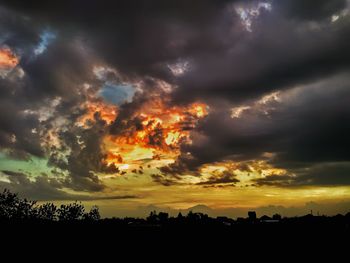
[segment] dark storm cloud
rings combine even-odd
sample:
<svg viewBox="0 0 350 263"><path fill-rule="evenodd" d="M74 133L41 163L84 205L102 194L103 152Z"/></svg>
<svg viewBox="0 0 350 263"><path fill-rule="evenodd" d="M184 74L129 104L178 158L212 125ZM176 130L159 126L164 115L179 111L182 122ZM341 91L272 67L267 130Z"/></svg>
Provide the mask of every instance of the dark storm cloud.
<svg viewBox="0 0 350 263"><path fill-rule="evenodd" d="M248 8L258 4L258 1L155 1L62 1L50 4L43 1L35 1L28 4L17 1L1 1L4 5L24 14L32 16L42 23L47 23L58 29L63 34L84 36L85 44L89 45L106 61L126 74L149 75L162 78L179 85L175 95L177 102L190 101L196 99L209 99L213 97L225 97L235 101L249 99L275 89L286 88L294 84L316 79L321 75L330 74L338 70L347 69L350 61L347 45L350 33L347 18L340 23L333 24L323 20L346 7L346 1L272 1L272 11L260 10L260 16L253 21L253 33L245 32L239 17L230 5L234 4ZM190 59L193 65L190 72L174 81L166 65L179 59ZM305 22L304 17L315 20L320 29L315 29Z"/></svg>
<svg viewBox="0 0 350 263"><path fill-rule="evenodd" d="M195 170L203 164L223 160L245 161L250 160L265 160L276 167L287 169L296 175L296 179L289 176L273 176L258 180L258 184L299 185L321 184L330 185L348 184L350 176L349 166L343 163L349 161L348 151L350 143L348 134L350 133L350 110L349 106L350 89L349 85L350 79L348 74L343 74L305 86L301 86L279 94L277 100L260 101L250 104L251 108L243 111L239 117L232 117L230 112L219 111L208 116L198 129L198 133L193 138L193 144L183 146L183 152L189 152L192 156L185 158L180 157L177 162L161 170L166 174L176 174L189 170ZM267 158L265 153L273 153L273 157Z"/></svg>
<svg viewBox="0 0 350 263"><path fill-rule="evenodd" d="M293 183L294 179L292 176L286 175L269 175L268 177L255 179L252 181L258 186L275 186L280 187L295 186Z"/></svg>
<svg viewBox="0 0 350 263"><path fill-rule="evenodd" d="M151 177L153 181L160 184L164 186L170 186L177 185L179 184L176 177L172 176L173 177L168 177L164 175L160 174L152 174Z"/></svg>
<svg viewBox="0 0 350 263"><path fill-rule="evenodd" d="M197 183L197 185L210 186L216 186L229 185L233 185L239 182L241 182L236 178L236 174L233 173L229 171L224 171L224 172L218 175L213 175L210 177L205 181Z"/></svg>
<svg viewBox="0 0 350 263"><path fill-rule="evenodd" d="M0 1L3 5L35 18L42 23L48 23L53 26L59 28L64 32L70 34L80 34L85 36L88 43L92 45L106 61L114 65L118 65L120 70L130 73L164 75L168 74L163 64L170 60L177 59L180 54L198 48L192 44L200 44L199 38L206 41L208 46L209 40L214 46L218 43L212 42L209 34L203 34L210 26L211 22L220 14L227 1L222 0L218 1L201 0L189 1L181 0L164 2L160 0L142 1L113 1L109 0L101 1L62 1L50 4L44 1L33 1L29 4L18 1ZM202 35L194 32L201 27ZM185 43L193 38L195 43Z"/></svg>
<svg viewBox="0 0 350 263"><path fill-rule="evenodd" d="M0 181L0 188L5 189L9 189L10 191L17 192L21 193L23 196L32 198L36 200L49 200L58 199L56 200L65 199L68 195L70 195L59 189L62 188L62 184L59 180L55 179L49 177L44 175L36 177L35 181L31 181L25 173L19 172L6 171L2 171L3 174L7 176L8 182Z"/></svg>
<svg viewBox="0 0 350 263"><path fill-rule="evenodd" d="M78 36L67 38L68 34L57 31L57 37L43 47L40 53L35 53L42 40L42 33L50 27L49 23L43 23L35 18L19 12L1 8L3 22L0 27L2 46L10 48L19 58L19 63L9 74L0 76L0 146L10 158L29 160L33 156L44 158L50 158L49 164L62 169L69 176L66 182L66 187L82 190L97 191L104 187L95 174L96 172L113 173L119 172L115 167L107 167L101 163L103 156L100 149L101 137L96 140L91 136L100 136L96 129L107 130L98 119L94 127L83 132L74 126L79 118L86 113L82 106L100 87L102 83L97 79L93 72L95 57L82 43L82 39ZM60 138L62 146L59 150L65 151L63 155L57 155L58 147L50 145L52 139L47 133L61 129ZM77 136L81 136L80 143L92 152L89 156L86 151L77 147ZM86 89L85 83L89 84L90 89Z"/></svg>
<svg viewBox="0 0 350 263"><path fill-rule="evenodd" d="M204 164L209 162L204 161L206 160L201 161L188 155L189 151L188 150L185 154L183 149L182 148L180 156L178 156L174 163L169 164L168 166L160 167L159 169L162 174L160 178L167 179L167 175L175 178L176 179L180 179L182 174L190 174L194 176L200 176L200 174L198 171L200 164Z"/></svg>
<svg viewBox="0 0 350 263"><path fill-rule="evenodd" d="M29 50L34 47L39 40L40 28L35 24L27 17L21 16L15 12L4 8L0 4L0 34L1 32L0 41L0 45L6 45L10 46L18 51L23 51L22 52Z"/></svg>
<svg viewBox="0 0 350 263"><path fill-rule="evenodd" d="M162 1L158 0L146 1L61 1L54 4L39 0L29 2L1 0L2 5L34 18L42 24L48 24L58 30L62 35L71 36L79 35L84 39L84 43L92 48L105 61L130 76L134 75L159 77L179 85L175 95L176 102L191 101L197 99L211 100L214 96L241 102L272 90L286 88L291 85L314 80L326 74L331 74L339 70L348 69L350 55L346 44L349 40L349 22L347 17L336 23L330 23L330 16L346 8L346 0L322 1L290 1L271 1L272 10L259 9L259 15L252 19L253 32L246 32L239 16L235 10L237 6L248 8L256 7L261 1ZM181 77L174 79L167 65L180 59L190 59L192 66L190 72ZM307 23L311 19L315 24Z"/></svg>
<svg viewBox="0 0 350 263"><path fill-rule="evenodd" d="M1 75L0 80L0 147L11 149L9 153L12 157L23 159L27 159L30 154L36 156L43 156L43 151L40 146L40 142L37 134L32 133L32 130L38 126L37 118L33 115L24 112L28 107L29 102L25 101L21 95L17 96L23 89L25 85L20 79L21 71L17 68L7 73L6 79ZM0 6L0 48L9 47L17 54L26 52L34 48L39 39L39 29L26 18L4 8ZM0 68L0 75L2 70Z"/></svg>
<svg viewBox="0 0 350 263"><path fill-rule="evenodd" d="M320 185L329 186L350 185L350 162L343 162L341 163L331 163L317 164L311 167L311 169L303 171L296 171L299 175L296 181L301 184Z"/></svg>
<svg viewBox="0 0 350 263"><path fill-rule="evenodd" d="M86 55L79 51L75 45L62 42L52 45L48 51L38 57L34 57L33 53L22 58L20 64L5 78L0 79L1 90L0 91L1 96L0 137L0 143L5 147L11 147L26 152L35 156L43 157L44 153L40 145L39 133L42 123L39 122L40 112L45 107L52 108L52 100L59 97L66 108L60 108L72 115L72 108L68 105L75 106L86 99L82 93L82 83L92 81L91 76L91 69ZM47 109L41 112L45 114Z"/></svg>
<svg viewBox="0 0 350 263"><path fill-rule="evenodd" d="M220 37L229 42L223 48L213 51L208 51L203 55L195 55L192 59L194 65L192 71L179 79L180 86L174 95L178 101L197 99L205 99L209 101L216 97L220 97L235 102L239 102L256 97L274 90L286 89L293 85L311 82L317 80L322 76L334 74L336 72L349 69L350 53L346 45L349 41L349 18L344 18L341 22L332 24L330 20L324 21L318 21L313 24L300 20L290 20L278 13L278 10L272 9L272 11L263 13L253 26L253 33L229 34ZM191 89L191 96L187 91Z"/></svg>
<svg viewBox="0 0 350 263"><path fill-rule="evenodd" d="M133 199L138 197L131 195L109 196L104 196L100 197L84 195L70 194L63 191L64 184L60 179L51 178L44 174L35 177L35 180L30 180L27 174L20 172L6 171L0 171L9 181L0 181L0 190L7 189L15 193L19 192L21 196L28 198L32 200L43 201L72 200L88 201L93 200L108 200L129 199Z"/></svg>
<svg viewBox="0 0 350 263"><path fill-rule="evenodd" d="M347 5L347 0L331 0L333 1L325 0L298 0L294 1L288 0L278 0L273 2L278 11L287 16L292 18L310 20L321 20L329 17L345 8Z"/></svg>
<svg viewBox="0 0 350 263"><path fill-rule="evenodd" d="M103 190L105 186L100 181L96 173L117 174L119 171L114 164L108 165L103 162L105 155L102 151L102 141L104 136L108 130L106 122L100 119L99 114L95 114L91 127L87 128L75 127L71 127L67 131L63 131L59 134L64 144L62 147L52 151L48 164L59 168L64 171L67 171L70 176L66 181L66 184L69 188L80 191L99 191ZM70 149L70 152L62 157L62 153L66 149Z"/></svg>
<svg viewBox="0 0 350 263"><path fill-rule="evenodd" d="M26 74L24 81L26 81L26 86L22 93L16 94L19 97L25 97L26 101L31 100L39 101L46 98L53 98L57 96L62 97L65 99L77 99L84 94L79 94L83 88L82 83L90 83L94 81L92 69L92 60L87 52L79 46L79 41L74 39L68 40L63 38L59 40L55 40L44 53L34 58L32 53L29 57L24 56L21 60L20 65Z"/></svg>
<svg viewBox="0 0 350 263"><path fill-rule="evenodd" d="M260 186L264 185L282 187L310 186L339 186L350 185L350 162L338 162L336 163L319 163L305 168L293 169L289 170L295 175L271 175L266 177L253 180L256 185Z"/></svg>
<svg viewBox="0 0 350 263"><path fill-rule="evenodd" d="M31 131L37 127L39 123L36 117L30 114L27 114L20 110L24 110L22 107L17 105L16 101L5 97L1 97L0 100L0 147L11 149L11 155L19 157L19 159L24 159L28 158L28 154L41 157L43 156L43 150L40 145L40 139L38 135ZM0 83L2 82L0 79Z"/></svg>

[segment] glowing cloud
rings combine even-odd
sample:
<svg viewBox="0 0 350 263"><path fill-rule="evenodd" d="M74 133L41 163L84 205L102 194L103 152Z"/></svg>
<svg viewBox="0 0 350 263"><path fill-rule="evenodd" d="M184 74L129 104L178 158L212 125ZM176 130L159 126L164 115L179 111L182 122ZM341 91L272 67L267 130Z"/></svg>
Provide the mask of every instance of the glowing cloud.
<svg viewBox="0 0 350 263"><path fill-rule="evenodd" d="M114 164L118 167L134 169L136 167L129 164L142 165L144 159L152 160L158 166L164 165L174 161L174 160L180 153L180 145L183 143L191 143L190 136L190 130L194 128L199 119L203 118L208 114L207 105L200 103L196 103L183 107L176 106L172 107L167 107L161 99L150 101L128 121L133 121L138 123L138 128L132 127L124 130L119 134L106 136L104 141L106 150L108 153L105 162L109 164ZM129 162L127 168L125 165L127 161Z"/></svg>
<svg viewBox="0 0 350 263"><path fill-rule="evenodd" d="M16 67L19 62L19 58L11 51L11 49L4 47L5 48L0 48L0 71L8 72L9 71Z"/></svg>
<svg viewBox="0 0 350 263"><path fill-rule="evenodd" d="M116 119L117 113L117 109L114 105L108 104L102 101L94 100L96 101L87 101L82 107L85 109L86 113L79 118L77 125L82 126L89 126L89 122L92 123L95 121L95 114L99 114L99 117L103 120L108 124L110 124Z"/></svg>
<svg viewBox="0 0 350 263"><path fill-rule="evenodd" d="M238 106L240 107L236 107L232 109L231 110L231 118L240 118L242 114L245 110L247 110L251 108L250 106Z"/></svg>

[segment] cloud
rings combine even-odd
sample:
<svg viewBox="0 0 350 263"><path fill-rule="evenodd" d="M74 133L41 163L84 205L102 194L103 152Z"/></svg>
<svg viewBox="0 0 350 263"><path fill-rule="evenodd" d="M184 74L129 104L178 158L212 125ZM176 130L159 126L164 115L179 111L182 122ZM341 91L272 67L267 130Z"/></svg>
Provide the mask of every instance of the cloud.
<svg viewBox="0 0 350 263"><path fill-rule="evenodd" d="M165 173L170 175L179 174L189 170L196 171L202 165L219 161L230 160L237 162L252 160L266 160L275 167L287 169L291 174L295 173L299 179L284 177L272 177L260 180L260 184L275 183L285 184L285 180L291 180L298 184L320 184L323 180L331 185L334 177L334 184L346 183L350 173L344 162L348 161L347 149L350 144L347 135L350 130L348 116L349 78L348 74L341 74L333 77L324 79L309 85L299 86L273 96L268 96L253 102L237 117L233 116L231 112L226 109L213 112L201 123L192 136L192 144L183 146L182 151L188 153L179 157L175 163L161 169ZM325 173L329 174L328 179L322 179ZM329 172L327 168L334 167L333 172ZM308 172L302 169L310 168ZM311 177L307 179L304 173ZM335 167L339 167L338 172Z"/></svg>
<svg viewBox="0 0 350 263"><path fill-rule="evenodd" d="M35 181L31 181L27 175L21 172L2 171L2 173L8 181L0 181L0 187L8 189L13 192L18 192L23 196L28 198L32 198L36 200L64 200L71 197L69 195L63 191L59 189L62 188L62 183L58 180L54 178L50 178L45 175L43 175L36 177Z"/></svg>
<svg viewBox="0 0 350 263"><path fill-rule="evenodd" d="M217 174L215 175L210 176L207 180L197 183L197 185L202 185L205 187L211 186L216 187L221 187L229 185L229 186L233 186L237 183L241 181L235 177L237 175L229 171L224 171L224 172L218 175Z"/></svg>
<svg viewBox="0 0 350 263"><path fill-rule="evenodd" d="M350 53L348 47L350 33L347 0L322 1L226 1L163 1L159 0L143 1L62 1L55 3L38 0L30 2L0 0L0 46L6 46L20 57L19 63L10 73L0 79L0 146L12 157L28 159L32 156L49 159L49 164L67 174L66 187L81 191L101 191L105 188L97 173L118 173L118 169L103 162L105 156L102 137L109 135L131 134L143 128L140 110L156 98L164 100L167 107L198 101L208 103L211 113L197 123L184 121L182 129L190 131L192 143L181 143L179 156L173 164L160 168L162 174L153 176L154 181L167 185L176 184L185 172L199 177L198 168L205 164L228 160L237 162L264 159L272 165L287 169L290 176L279 177L271 175L255 183L260 184L326 184L333 185L346 184L349 141L346 135L350 131L348 106ZM89 102L105 102L107 95L110 103L119 103L118 118L109 123L97 112L85 128L76 124L87 112ZM115 85L130 84L136 91L131 100L130 95L122 90L111 96L108 81ZM232 11L240 8L245 12L256 14L254 6L268 4L249 20L249 31L242 23L242 14ZM149 146L160 146L164 130L155 129L149 139ZM206 185L215 185L225 181L235 183L235 177L224 175L209 179ZM113 69L105 80L96 75L96 66ZM45 29L56 33L49 45L43 42ZM332 22L330 17L343 12L343 16ZM278 101L270 94L278 94ZM233 114L232 109L241 109Z"/></svg>
<svg viewBox="0 0 350 263"><path fill-rule="evenodd" d="M312 186L339 186L350 185L350 166L349 162L343 162L329 163L318 163L304 167L289 170L295 175L270 175L263 178L254 179L253 181L259 186L268 185L266 186L287 187Z"/></svg>
<svg viewBox="0 0 350 263"><path fill-rule="evenodd" d="M320 20L324 19L329 18L334 14L346 8L347 6L347 0L334 0L330 1L324 0L317 1L309 0L298 0L294 1L286 0L276 1L274 3L278 11L287 16L293 18L297 19L314 20Z"/></svg>
<svg viewBox="0 0 350 263"><path fill-rule="evenodd" d="M179 103L201 99L210 101L214 98L227 99L231 101L240 101L249 99L277 89L286 89L293 85L312 81L322 76L349 68L349 53L347 45L349 33L348 18L344 17L341 23L331 24L323 19L346 8L346 0L322 1L273 1L257 2L257 6L269 5L269 10L262 10L251 26L254 30L253 35L246 31L241 23L241 17L236 12L232 12L232 6L247 9L252 5L243 1L169 1L165 3L159 0L147 1L92 1L84 4L83 11L80 1L61 1L53 6L38 0L29 5L18 1L10 1L2 0L2 4L10 9L38 20L58 30L62 37L68 39L78 35L84 40L84 44L93 50L100 59L116 68L125 75L142 77L149 76L162 79L178 86L174 95L174 100ZM191 60L191 69L175 78L169 66L187 60ZM314 20L313 26L304 19ZM66 30L68 24L71 30Z"/></svg>
<svg viewBox="0 0 350 263"><path fill-rule="evenodd" d="M113 195L97 196L87 195L71 194L64 191L63 189L65 186L63 179L49 177L45 174L40 175L35 177L35 180L31 180L27 174L20 172L6 171L0 171L4 177L0 182L0 189L8 189L15 193L19 193L23 197L38 201L52 201L75 200L83 201L106 200L133 199L138 198L138 197L134 195Z"/></svg>
<svg viewBox="0 0 350 263"><path fill-rule="evenodd" d="M269 176L262 178L254 179L253 182L258 186L275 186L279 187L296 186L292 183L296 180L295 179L293 176L287 175L269 175Z"/></svg>
<svg viewBox="0 0 350 263"><path fill-rule="evenodd" d="M348 18L342 23L335 25L330 25L325 22L315 22L318 29L314 28L302 21L291 21L279 16L274 10L267 15L263 16L256 25L255 31L249 35L245 34L241 36L232 35L232 40L224 47L215 52L207 51L205 55L192 58L194 66L192 71L182 77L179 81L179 87L174 94L176 101L186 101L196 99L211 101L216 98L237 103L259 97L269 92L287 89L295 85L308 83L329 75L349 69L349 52L344 44L348 35ZM299 43L293 46L289 43ZM229 34L224 39L230 38ZM191 94L187 91L191 89Z"/></svg>
<svg viewBox="0 0 350 263"><path fill-rule="evenodd" d="M6 7L17 11L60 29L66 34L72 34L77 33L83 35L94 48L109 63L113 65L120 65L119 69L129 73L161 75L170 75L169 69L162 68L164 63L177 58L179 52L194 47L187 47L186 40L182 43L179 39L186 37L197 38L195 30L201 27L206 30L215 17L221 15L221 10L229 0L212 1L208 0L202 1L197 0L189 2L184 0L163 2L159 0L145 1L117 1L107 0L103 1L92 1L83 4L78 1L62 1L56 4L48 4L43 1L36 1L28 5L18 1L0 1ZM66 25L70 25L72 30L67 33Z"/></svg>
<svg viewBox="0 0 350 263"><path fill-rule="evenodd" d="M170 186L177 185L179 184L178 180L179 178L174 177L170 177L170 178L162 174L151 174L151 178L152 178L154 182L158 183L164 186Z"/></svg>
<svg viewBox="0 0 350 263"><path fill-rule="evenodd" d="M106 155L103 151L102 146L102 141L104 136L108 130L106 122L102 120L99 114L95 112L94 121L90 128L72 127L66 131L62 131L59 133L61 141L63 145L55 150L51 151L49 162L49 165L59 168L64 171L67 171L70 177L67 179L66 183L69 188L80 191L102 191L105 187L96 174L97 173L115 174L119 173L119 169L113 164L107 164L103 162ZM62 156L65 148L70 149L69 153Z"/></svg>
<svg viewBox="0 0 350 263"><path fill-rule="evenodd" d="M101 162L103 158L101 142L102 135L97 129L108 131L105 123L96 116L95 128L86 129L85 131L77 126L78 121L86 112L87 101L97 100L96 94L103 84L94 74L94 66L96 59L93 54L83 47L79 36L68 39L59 32L53 36L51 32L45 29L48 25L39 26L31 17L25 17L14 11L1 8L7 20L0 29L4 32L3 44L19 57L19 62L13 70L4 77L0 78L1 110L0 125L0 146L10 158L29 160L32 156L49 159L49 164L59 168L69 176L66 186L74 190L101 191L104 187L96 175L97 172L114 173L118 172L115 167L105 165ZM27 39L24 31L34 36ZM95 145L93 135L97 138Z"/></svg>

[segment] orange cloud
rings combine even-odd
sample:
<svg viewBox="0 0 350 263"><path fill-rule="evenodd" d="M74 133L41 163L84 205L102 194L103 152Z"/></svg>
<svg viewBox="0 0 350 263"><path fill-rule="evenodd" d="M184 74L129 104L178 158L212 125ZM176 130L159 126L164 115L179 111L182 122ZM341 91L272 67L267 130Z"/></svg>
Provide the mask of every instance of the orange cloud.
<svg viewBox="0 0 350 263"><path fill-rule="evenodd" d="M152 164L147 163L148 168L165 166L174 161L180 154L180 145L183 143L191 143L190 136L190 131L195 127L199 120L205 117L208 113L208 106L202 103L195 103L185 106L169 106L165 98L161 97L155 97L142 104L139 109L126 119L121 119L122 127L117 134L111 134L107 132L103 140L103 148L105 156L102 162L108 165L113 165L124 173L129 172L136 171L141 174L140 167L145 164L146 160ZM81 107L87 112L78 119L77 125L86 128L88 128L96 122L96 114L109 125L113 125L118 119L119 110L117 106L109 104L104 101L92 98L85 103Z"/></svg>
<svg viewBox="0 0 350 263"><path fill-rule="evenodd" d="M1 48L0 51L0 69L11 69L15 67L19 62L19 60L17 56L8 48Z"/></svg>
<svg viewBox="0 0 350 263"><path fill-rule="evenodd" d="M119 134L106 136L104 140L106 146L107 156L105 162L111 164L121 164L120 159L125 163L136 163L141 165L143 159L151 159L160 164L164 164L164 160L172 161L180 154L180 147L181 143L191 143L190 138L190 130L193 129L199 120L208 114L208 110L206 105L201 103L194 103L190 105L181 107L175 106L170 107L161 99L155 99L146 103L132 118L140 123L138 128L132 127L123 131ZM130 169L134 168L130 165Z"/></svg>
<svg viewBox="0 0 350 263"><path fill-rule="evenodd" d="M85 108L86 112L84 115L82 115L78 121L78 124L82 126L88 126L89 121L90 122L94 122L95 120L95 114L99 114L99 117L103 120L108 124L111 124L116 118L118 113L117 111L117 107L113 105L108 104L101 101L87 101L83 107Z"/></svg>

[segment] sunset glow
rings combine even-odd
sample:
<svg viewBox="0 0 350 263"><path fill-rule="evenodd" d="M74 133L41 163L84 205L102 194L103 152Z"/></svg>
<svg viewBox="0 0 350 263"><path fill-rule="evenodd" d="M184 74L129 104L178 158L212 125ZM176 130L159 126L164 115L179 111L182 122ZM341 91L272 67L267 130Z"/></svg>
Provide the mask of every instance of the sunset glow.
<svg viewBox="0 0 350 263"><path fill-rule="evenodd" d="M106 159L104 161L109 164L114 164L118 167L123 166L125 161L140 165L142 165L142 160L147 159L152 159L154 164L160 165L164 164L164 159L174 160L180 153L179 148L182 143L191 143L190 134L190 130L194 128L197 122L208 114L207 107L205 104L197 103L192 104L186 107L173 107L167 108L161 100L156 100L146 105L141 112L137 112L135 116L141 125L138 129L129 129L118 135L109 135L104 138L105 149L107 153ZM130 166L130 171L136 167Z"/></svg>

